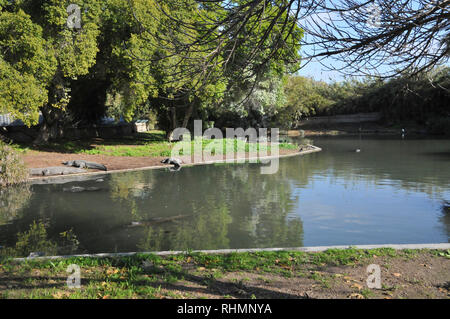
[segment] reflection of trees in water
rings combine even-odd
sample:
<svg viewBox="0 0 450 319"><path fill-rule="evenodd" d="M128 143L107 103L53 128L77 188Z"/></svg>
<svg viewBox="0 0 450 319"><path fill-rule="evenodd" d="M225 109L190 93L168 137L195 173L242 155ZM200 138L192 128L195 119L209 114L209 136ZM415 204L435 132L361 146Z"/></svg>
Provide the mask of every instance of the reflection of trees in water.
<svg viewBox="0 0 450 319"><path fill-rule="evenodd" d="M442 205L442 215L440 218L440 220L444 227L446 231L449 241L450 243L450 202L448 201L444 201Z"/></svg>
<svg viewBox="0 0 450 319"><path fill-rule="evenodd" d="M17 239L14 245L4 247L0 247L0 256L5 257L26 257L32 254L39 256L50 256L59 254L62 255L73 254L77 252L79 243L74 233L70 230L60 233L58 238L49 238L47 231L48 225L42 221L34 221L25 232L17 232L16 237Z"/></svg>
<svg viewBox="0 0 450 319"><path fill-rule="evenodd" d="M231 222L231 218L228 210L225 205L220 207L212 207L208 214L196 214L190 219L174 225L169 225L168 230L155 226L151 226L147 227L143 239L141 239L137 246L140 251L172 250L203 249L216 249L229 247L228 227Z"/></svg>
<svg viewBox="0 0 450 319"><path fill-rule="evenodd" d="M190 215L193 216L175 224L152 227L145 235L139 246L139 250L176 249L206 249L256 247L301 246L303 237L302 224L300 220L287 218L296 202L292 197L290 184L280 176L260 174L259 165L232 165L222 166L209 166L194 167L175 174L155 172L154 179L155 187L147 201L140 202L142 206L137 211L151 216ZM150 216L141 216L142 221ZM162 226L167 232L160 232Z"/></svg>
<svg viewBox="0 0 450 319"><path fill-rule="evenodd" d="M0 225L5 224L12 221L17 215L28 203L31 196L30 185L26 184L17 185L8 187L0 187Z"/></svg>
<svg viewBox="0 0 450 319"><path fill-rule="evenodd" d="M316 139L314 143L323 148L323 152L310 154L303 157L300 162L293 159L287 159L283 166L292 172L290 177L306 186L312 175L327 175L332 183L341 179L350 185L363 182L374 185L389 180L389 183L405 190L425 193L431 196L442 193L448 190L450 178L450 172L448 168L448 162L441 160L439 154L449 152L444 149L450 145L449 140L411 140L371 139L363 137L361 141L357 137L347 138L326 138ZM355 148L361 148L361 153L354 153Z"/></svg>
<svg viewBox="0 0 450 319"><path fill-rule="evenodd" d="M110 229L128 223L132 220L128 206L123 203L111 202L108 187L105 187L106 183L98 183L93 180L82 182L72 182L64 184L33 185L33 193L28 204L22 210L19 216L14 219L10 224L0 228L0 245L13 247L17 240L17 234L27 231L34 222L44 221L48 238L56 242L61 253L90 252L92 248L109 251L110 247L120 246L125 238L116 238L108 233ZM64 190L69 190L74 186L87 188L92 187L101 188L97 191L72 192ZM67 241L79 240L79 248L75 251L67 245ZM65 246L69 251L63 249ZM66 236L61 236L62 232Z"/></svg>
<svg viewBox="0 0 450 319"><path fill-rule="evenodd" d="M26 231L34 221L45 220L48 225L47 232L50 239L58 238L60 233L72 229L80 243L80 252L106 252L143 250L241 248L254 247L303 246L303 226L301 220L289 214L297 210L299 199L293 193L293 187L305 187L314 180L313 176L326 176L332 183L343 180L351 186L353 182L360 186L362 181L373 185L386 179L394 180L402 188L433 193L448 189L448 171L441 162L436 163L418 155L391 155L396 152L393 148L401 146L374 142L362 147L362 152L357 156L351 152L353 141L334 141L324 146L323 152L300 157L281 159L279 173L272 175L260 175L260 164L224 165L208 165L185 168L176 173L161 170L141 171L108 175L102 184L94 181L69 183L63 186L101 187L100 191L79 193L63 192L62 185L40 185L33 188L35 195L26 200L26 192L7 195L3 193L0 198L17 198L15 210L0 206L0 245L15 244L17 233ZM185 216L185 218L162 223L148 223L141 227L128 227L134 222L152 221L157 217L166 217ZM441 220L450 234L449 213L443 215ZM385 144L385 154L377 154ZM1 225L12 219L11 225ZM420 167L419 162L428 167ZM8 199L9 204L16 201Z"/></svg>

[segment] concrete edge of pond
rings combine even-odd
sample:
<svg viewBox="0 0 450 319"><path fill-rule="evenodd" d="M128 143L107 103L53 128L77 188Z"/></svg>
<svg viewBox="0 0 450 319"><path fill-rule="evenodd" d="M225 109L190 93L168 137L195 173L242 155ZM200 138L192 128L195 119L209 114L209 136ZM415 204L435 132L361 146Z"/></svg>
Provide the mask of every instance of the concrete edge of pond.
<svg viewBox="0 0 450 319"><path fill-rule="evenodd" d="M85 178L96 176L100 177L103 175L147 170L160 169L165 169L170 166L156 165L158 166L152 166L136 168L124 169L107 171L103 171L80 173L75 174L63 175L40 177L33 177L28 179L29 184L44 184L63 183L75 181L81 181ZM231 159L207 161L196 163L191 163L183 165L182 167L190 167L202 165L207 165L225 163L243 163L260 160L261 161L270 160L278 158L284 158L309 154L322 151L322 149L316 146L310 145L314 148L312 149L289 154L273 156L257 157L235 159Z"/></svg>
<svg viewBox="0 0 450 319"><path fill-rule="evenodd" d="M12 259L19 262L24 261L31 261L77 258L112 258L129 257L140 254L144 255L151 254L162 256L192 253L217 254L222 254L254 252L273 252L288 251L311 252L322 252L331 249L339 249L343 250L351 248L369 250L367 249L390 248L398 250L413 249L438 249L442 250L446 249L450 249L450 243L433 243L429 244L391 244L369 245L358 245L322 246L301 247L283 248L262 248L240 249L199 250L187 251L171 251L149 252L138 252L116 253L83 254L77 255L53 256L32 257L20 258Z"/></svg>

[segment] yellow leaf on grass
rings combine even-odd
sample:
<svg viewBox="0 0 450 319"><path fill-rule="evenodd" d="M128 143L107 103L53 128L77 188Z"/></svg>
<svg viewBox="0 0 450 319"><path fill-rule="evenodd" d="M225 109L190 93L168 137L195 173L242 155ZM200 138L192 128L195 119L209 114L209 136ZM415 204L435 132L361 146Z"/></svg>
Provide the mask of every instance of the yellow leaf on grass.
<svg viewBox="0 0 450 319"><path fill-rule="evenodd" d="M52 295L53 298L56 299L61 299L65 297L68 297L70 294L71 293L59 291L53 294Z"/></svg>
<svg viewBox="0 0 450 319"><path fill-rule="evenodd" d="M393 273L393 276L398 277L402 276L401 275L400 273Z"/></svg>
<svg viewBox="0 0 450 319"><path fill-rule="evenodd" d="M362 290L363 288L363 286L359 284L355 283L350 287L355 288L359 290Z"/></svg>
<svg viewBox="0 0 450 319"><path fill-rule="evenodd" d="M106 272L107 275L117 274L119 271L118 269L108 269Z"/></svg>

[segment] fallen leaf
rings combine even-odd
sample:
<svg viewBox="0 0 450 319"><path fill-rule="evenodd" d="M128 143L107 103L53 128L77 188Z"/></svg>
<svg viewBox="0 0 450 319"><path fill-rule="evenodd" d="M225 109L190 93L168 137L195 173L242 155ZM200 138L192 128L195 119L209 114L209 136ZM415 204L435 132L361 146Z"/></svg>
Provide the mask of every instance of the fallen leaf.
<svg viewBox="0 0 450 319"><path fill-rule="evenodd" d="M393 276L398 277L402 276L401 275L400 273L393 273Z"/></svg>
<svg viewBox="0 0 450 319"><path fill-rule="evenodd" d="M53 294L52 295L53 298L56 299L61 299L65 297L67 297L71 294L67 292L63 292L59 291Z"/></svg>
<svg viewBox="0 0 450 319"><path fill-rule="evenodd" d="M351 277L347 276L344 276L343 279L349 281L351 280Z"/></svg>
<svg viewBox="0 0 450 319"><path fill-rule="evenodd" d="M117 274L119 271L118 269L108 269L106 272L107 275Z"/></svg>
<svg viewBox="0 0 450 319"><path fill-rule="evenodd" d="M363 289L363 286L359 284L355 283L350 287L354 288L358 288L356 289L361 290Z"/></svg>

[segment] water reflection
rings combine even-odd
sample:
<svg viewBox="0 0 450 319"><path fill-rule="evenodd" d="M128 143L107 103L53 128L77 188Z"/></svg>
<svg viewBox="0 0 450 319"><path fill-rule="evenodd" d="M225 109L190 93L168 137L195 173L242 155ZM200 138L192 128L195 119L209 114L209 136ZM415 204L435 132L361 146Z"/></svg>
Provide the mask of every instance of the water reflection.
<svg viewBox="0 0 450 319"><path fill-rule="evenodd" d="M448 240L450 243L450 201L444 201L442 205L442 214L440 218L440 221L447 234Z"/></svg>
<svg viewBox="0 0 450 319"><path fill-rule="evenodd" d="M445 242L449 239L450 221L442 203L450 198L450 172L448 164L439 154L446 154L450 148L450 140L388 140L351 138L315 139L315 144L323 148L323 152L304 156L281 159L279 173L272 175L260 175L260 164L222 164L184 168L180 171L154 170L106 175L83 181L74 181L64 184L32 185L30 190L18 190L0 194L0 246L15 247L18 241L18 234L28 231L35 222L43 221L47 238L58 246L57 250L83 253L170 250L308 246L312 245ZM68 235L70 240L62 238L61 233ZM353 152L360 147L361 153Z"/></svg>
<svg viewBox="0 0 450 319"><path fill-rule="evenodd" d="M7 187L0 187L0 225L8 224L10 222L14 219L18 217L18 213L27 205L29 200L31 196L30 186L27 184L20 184L22 185Z"/></svg>

